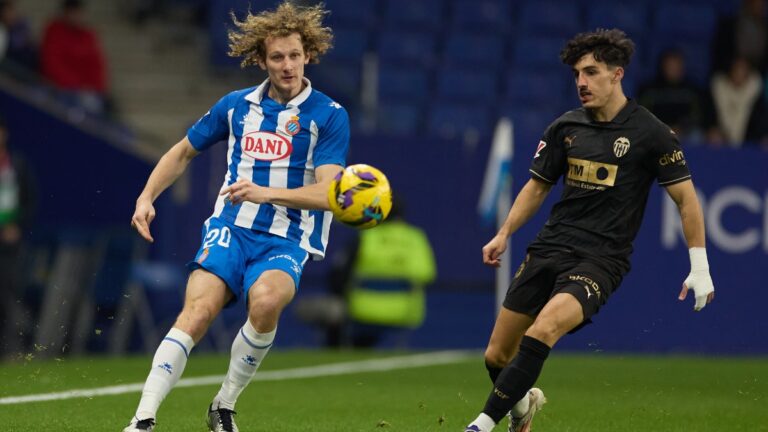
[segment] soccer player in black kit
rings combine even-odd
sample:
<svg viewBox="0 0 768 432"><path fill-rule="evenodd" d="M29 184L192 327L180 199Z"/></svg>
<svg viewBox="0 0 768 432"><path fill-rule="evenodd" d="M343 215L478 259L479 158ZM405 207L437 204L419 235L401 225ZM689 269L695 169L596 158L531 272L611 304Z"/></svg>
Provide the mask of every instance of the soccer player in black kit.
<svg viewBox="0 0 768 432"><path fill-rule="evenodd" d="M621 82L634 49L634 44L621 30L601 30L578 34L561 50L560 59L572 69L582 107L565 113L547 128L535 152L530 170L531 178L517 196L500 231L482 250L484 264L500 266L499 256L505 251L508 237L533 216L559 177L564 177L564 188L545 225L532 243L509 288L485 352L485 362L494 387L481 414L466 428L464 432L488 432L505 416L510 416L509 431L528 432L534 415L545 402L543 392L534 386L550 350L561 337L582 327L606 302L630 268L629 261L633 241L640 227L650 188L654 181L664 188L678 207L691 261L691 272L683 284L678 300L684 300L689 289L694 291L696 312L713 300L714 290L705 251L705 232L702 211L693 186L689 169L674 132L648 111L624 95Z"/></svg>

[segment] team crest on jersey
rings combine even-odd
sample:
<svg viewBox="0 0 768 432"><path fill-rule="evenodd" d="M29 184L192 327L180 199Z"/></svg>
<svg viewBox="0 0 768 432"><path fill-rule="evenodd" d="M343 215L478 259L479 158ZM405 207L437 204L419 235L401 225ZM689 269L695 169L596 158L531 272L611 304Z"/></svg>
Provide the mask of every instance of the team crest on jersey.
<svg viewBox="0 0 768 432"><path fill-rule="evenodd" d="M202 252L198 258L196 262L199 264L202 264L207 258L209 254L209 249L207 248L205 248Z"/></svg>
<svg viewBox="0 0 768 432"><path fill-rule="evenodd" d="M297 116L292 116L290 120L287 121L284 127L286 132L290 135L293 136L300 132L301 128L299 121L299 117Z"/></svg>
<svg viewBox="0 0 768 432"><path fill-rule="evenodd" d="M629 150L630 146L630 142L628 138L624 137L620 137L615 140L613 146L613 150L615 155L619 158L625 155Z"/></svg>
<svg viewBox="0 0 768 432"><path fill-rule="evenodd" d="M256 131L243 136L241 140L241 146L243 154L257 160L266 161L274 161L283 159L289 156L292 152L292 145L290 141L284 137L275 133L263 131Z"/></svg>
<svg viewBox="0 0 768 432"><path fill-rule="evenodd" d="M540 155L540 151L544 149L545 148L547 144L542 140L541 140L538 145L534 156L534 159L538 158Z"/></svg>

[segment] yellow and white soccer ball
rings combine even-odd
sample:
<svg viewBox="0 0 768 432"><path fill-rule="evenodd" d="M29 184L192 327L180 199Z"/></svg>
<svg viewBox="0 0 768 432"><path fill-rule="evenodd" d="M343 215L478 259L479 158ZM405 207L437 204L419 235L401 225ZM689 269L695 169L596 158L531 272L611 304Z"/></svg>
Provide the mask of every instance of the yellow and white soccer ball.
<svg viewBox="0 0 768 432"><path fill-rule="evenodd" d="M354 228L363 229L374 227L386 219L392 206L392 198L390 185L385 175L379 170L371 166L363 164L355 164L347 167L337 175L331 183L328 193L329 204L335 218L339 221Z"/></svg>

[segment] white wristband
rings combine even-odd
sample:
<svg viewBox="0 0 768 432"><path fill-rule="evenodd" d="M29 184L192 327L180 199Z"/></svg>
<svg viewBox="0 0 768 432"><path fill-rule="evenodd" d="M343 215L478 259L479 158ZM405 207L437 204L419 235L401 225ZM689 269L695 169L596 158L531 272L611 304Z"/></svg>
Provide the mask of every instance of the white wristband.
<svg viewBox="0 0 768 432"><path fill-rule="evenodd" d="M693 247L689 249L689 254L691 265L691 272L704 271L708 271L709 267L707 258L706 249L703 247Z"/></svg>

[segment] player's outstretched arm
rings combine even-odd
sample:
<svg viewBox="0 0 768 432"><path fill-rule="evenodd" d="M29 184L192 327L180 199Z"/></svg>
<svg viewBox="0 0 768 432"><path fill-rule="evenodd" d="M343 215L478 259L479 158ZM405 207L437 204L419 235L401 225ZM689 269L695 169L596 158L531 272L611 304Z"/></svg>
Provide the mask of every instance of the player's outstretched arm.
<svg viewBox="0 0 768 432"><path fill-rule="evenodd" d="M693 290L695 298L694 310L699 311L714 299L714 288L709 269L705 246L705 229L703 215L692 181L688 180L666 187L669 195L676 204L680 214L684 235L689 248L689 253L691 264L691 270L684 282L678 300L685 300L689 290Z"/></svg>
<svg viewBox="0 0 768 432"><path fill-rule="evenodd" d="M503 225L495 237L490 240L482 249L483 257L483 262L487 265L495 267L500 267L500 257L505 252L507 245L507 238L523 225L538 211L552 187L551 184L535 179L530 179L523 187L515 199L513 204Z"/></svg>
<svg viewBox="0 0 768 432"><path fill-rule="evenodd" d="M267 187L259 186L248 180L241 179L229 186L221 190L220 195L228 195L228 199L234 205L247 201L255 203L269 203L296 209L317 210L329 210L328 197L328 189L332 180L344 168L339 165L328 164L319 166L315 170L316 183L292 189Z"/></svg>
<svg viewBox="0 0 768 432"><path fill-rule="evenodd" d="M162 156L158 163L153 170L141 194L137 199L135 212L132 217L131 224L146 241L153 242L149 227L155 216L155 211L153 203L162 192L175 182L175 181L185 170L190 161L199 154L192 146L189 140L185 137Z"/></svg>

